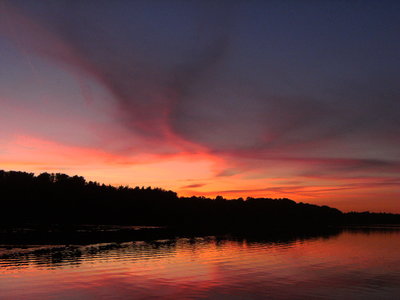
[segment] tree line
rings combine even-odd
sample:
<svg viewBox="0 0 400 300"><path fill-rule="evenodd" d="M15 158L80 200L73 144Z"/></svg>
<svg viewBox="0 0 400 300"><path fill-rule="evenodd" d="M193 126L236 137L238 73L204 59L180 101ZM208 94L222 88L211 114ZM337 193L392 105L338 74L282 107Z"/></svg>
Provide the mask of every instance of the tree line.
<svg viewBox="0 0 400 300"><path fill-rule="evenodd" d="M317 226L347 223L395 223L400 223L400 215L392 214L355 213L355 212L345 214L335 208L304 203L297 203L290 199L252 198L224 199L221 195L215 198L199 197L178 197L177 193L159 188L145 187L138 187L132 188L125 186L116 187L86 180L80 176L70 176L60 173L53 174L45 173L36 176L32 173L0 170L0 187L2 216L0 224L5 225L40 224L119 224L142 225L159 225L195 227L258 228L296 226Z"/></svg>

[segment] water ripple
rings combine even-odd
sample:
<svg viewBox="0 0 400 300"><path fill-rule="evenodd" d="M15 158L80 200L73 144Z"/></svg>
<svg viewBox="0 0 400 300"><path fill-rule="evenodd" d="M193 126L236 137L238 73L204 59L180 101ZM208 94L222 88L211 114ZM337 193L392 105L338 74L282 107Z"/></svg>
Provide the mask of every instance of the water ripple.
<svg viewBox="0 0 400 300"><path fill-rule="evenodd" d="M381 232L366 234L345 232L333 238L318 238L281 242L258 241L243 239L222 239L214 237L188 238L147 242L110 243L81 246L34 246L20 248L4 245L0 247L0 299L55 299L62 298L85 299L125 299L129 298L146 299L156 297L166 299L266 299L393 299L400 298L400 232L392 232L390 236Z"/></svg>

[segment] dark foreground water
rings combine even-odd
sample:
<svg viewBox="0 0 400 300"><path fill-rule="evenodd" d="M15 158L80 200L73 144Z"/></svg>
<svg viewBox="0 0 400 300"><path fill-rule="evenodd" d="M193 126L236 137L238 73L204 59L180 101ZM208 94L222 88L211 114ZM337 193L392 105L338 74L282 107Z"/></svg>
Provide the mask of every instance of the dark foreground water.
<svg viewBox="0 0 400 300"><path fill-rule="evenodd" d="M191 299L195 298L218 299L400 299L400 230L373 230L371 231L347 231L327 236L286 240L206 237L186 239L162 240L151 242L133 242L118 244L104 244L62 247L58 246L30 246L19 249L4 245L0 249L0 299L152 299Z"/></svg>

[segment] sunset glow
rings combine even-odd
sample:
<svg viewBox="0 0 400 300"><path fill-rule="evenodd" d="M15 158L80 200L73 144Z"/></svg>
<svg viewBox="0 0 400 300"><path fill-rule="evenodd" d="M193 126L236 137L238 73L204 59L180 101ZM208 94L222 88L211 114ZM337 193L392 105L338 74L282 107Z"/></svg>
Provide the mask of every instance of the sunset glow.
<svg viewBox="0 0 400 300"><path fill-rule="evenodd" d="M0 169L34 172L60 172L72 175L79 174L88 180L118 186L153 186L175 191L181 196L222 196L226 198L251 197L289 198L298 201L331 206L343 210L400 212L400 107L398 83L400 78L399 19L395 10L353 4L353 9L328 9L316 2L312 8L300 3L296 9L265 3L258 10L242 1L227 7L199 3L154 5L139 1L122 2L111 10L112 2L79 1L79 13L69 6L50 5L45 1L1 1L0 9Z"/></svg>

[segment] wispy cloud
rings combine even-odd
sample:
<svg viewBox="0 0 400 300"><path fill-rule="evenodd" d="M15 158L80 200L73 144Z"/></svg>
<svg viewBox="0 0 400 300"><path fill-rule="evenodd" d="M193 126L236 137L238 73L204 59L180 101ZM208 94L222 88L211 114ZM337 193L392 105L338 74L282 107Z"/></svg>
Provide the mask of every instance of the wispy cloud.
<svg viewBox="0 0 400 300"><path fill-rule="evenodd" d="M340 190L389 187L394 185L383 180L390 175L396 182L400 172L400 108L398 83L400 76L396 63L399 59L398 42L398 18L388 11L372 18L362 4L357 10L335 10L341 17L334 20L326 17L326 6L337 7L337 3L321 4L298 3L295 11L268 3L226 2L191 2L171 1L167 3L87 1L81 2L61 1L55 2L3 1L0 11L0 32L19 51L55 65L76 78L86 106L96 106L97 97L85 80L93 82L108 95L105 100L109 105L105 113L110 121L105 123L88 116L86 122L92 126L93 142L85 137L75 138L70 130L54 136L54 144L65 143L66 132L70 134L68 142L75 139L73 147L89 149L98 148L100 152L92 155L92 159L110 157L107 163L120 165L183 157L199 157L211 161L213 178L226 186L240 185L237 189L215 190L221 193L253 194L267 193L300 195L314 197ZM279 177L293 183L281 186L264 187L259 179ZM211 191L214 186L203 180L199 183L181 187L188 190L198 188ZM307 180L324 182L324 188L305 186L295 182ZM355 179L367 176L377 179L365 185ZM359 22L350 21L347 14L361 17ZM385 26L384 34L373 34L381 26ZM40 137L43 125L37 125L36 136ZM305 26L304 19L319 26ZM86 116L73 121L80 123Z"/></svg>

